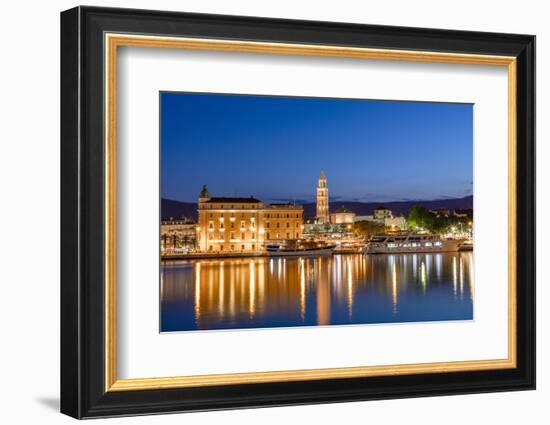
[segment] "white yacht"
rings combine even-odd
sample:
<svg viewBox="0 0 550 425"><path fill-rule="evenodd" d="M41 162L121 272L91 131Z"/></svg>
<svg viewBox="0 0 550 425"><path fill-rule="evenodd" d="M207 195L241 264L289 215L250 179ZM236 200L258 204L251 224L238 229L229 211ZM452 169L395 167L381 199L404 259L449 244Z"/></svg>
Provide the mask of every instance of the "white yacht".
<svg viewBox="0 0 550 425"><path fill-rule="evenodd" d="M369 239L365 247L364 252L368 254L392 254L396 253L443 252L457 252L466 239L445 239L435 235L423 235L412 233L408 234L390 235L375 235Z"/></svg>

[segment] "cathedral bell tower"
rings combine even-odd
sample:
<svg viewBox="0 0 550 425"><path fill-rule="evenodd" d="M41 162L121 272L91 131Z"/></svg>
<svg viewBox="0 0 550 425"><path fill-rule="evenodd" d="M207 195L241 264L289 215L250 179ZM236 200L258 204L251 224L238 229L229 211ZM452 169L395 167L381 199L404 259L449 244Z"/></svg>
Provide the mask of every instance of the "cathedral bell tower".
<svg viewBox="0 0 550 425"><path fill-rule="evenodd" d="M329 200L328 193L327 180L325 175L322 170L318 180L317 190L316 205L316 215L319 222L323 224L329 224Z"/></svg>

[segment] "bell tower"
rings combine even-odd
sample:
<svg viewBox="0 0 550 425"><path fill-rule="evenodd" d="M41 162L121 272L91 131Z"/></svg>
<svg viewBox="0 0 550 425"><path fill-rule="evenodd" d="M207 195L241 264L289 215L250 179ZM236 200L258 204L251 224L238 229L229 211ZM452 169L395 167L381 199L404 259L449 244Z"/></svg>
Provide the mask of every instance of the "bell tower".
<svg viewBox="0 0 550 425"><path fill-rule="evenodd" d="M323 224L329 224L329 200L328 193L327 180L325 175L323 171L321 171L318 181L317 187L316 208L316 215L319 222Z"/></svg>

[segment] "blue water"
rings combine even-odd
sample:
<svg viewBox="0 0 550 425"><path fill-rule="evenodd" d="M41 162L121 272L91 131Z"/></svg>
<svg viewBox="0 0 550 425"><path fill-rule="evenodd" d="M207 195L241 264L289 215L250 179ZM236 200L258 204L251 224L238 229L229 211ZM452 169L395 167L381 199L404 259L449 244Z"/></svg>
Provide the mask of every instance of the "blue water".
<svg viewBox="0 0 550 425"><path fill-rule="evenodd" d="M469 253L373 255L340 255L312 258L261 258L210 260L194 260L165 263L161 266L161 332L198 330L358 324L462 320L471 320L473 316L473 254Z"/></svg>

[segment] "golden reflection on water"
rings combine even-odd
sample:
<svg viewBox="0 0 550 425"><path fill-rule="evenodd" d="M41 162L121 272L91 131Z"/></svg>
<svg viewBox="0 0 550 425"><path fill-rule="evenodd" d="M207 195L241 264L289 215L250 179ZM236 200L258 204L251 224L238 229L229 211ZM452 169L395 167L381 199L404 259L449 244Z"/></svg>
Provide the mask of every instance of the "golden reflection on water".
<svg viewBox="0 0 550 425"><path fill-rule="evenodd" d="M329 325L335 320L342 321L341 313L345 314L347 323L355 323L354 315L366 315L365 296L376 297L382 304L386 299L394 316L400 312L400 303L413 295L425 297L430 291L431 286L449 285L450 297L463 299L466 284L469 295L469 301L473 301L473 253L455 253L451 254L419 254L376 256L354 255L336 255L332 257L302 258L250 258L217 260L213 259L167 263L161 268L161 302L174 302L193 307L195 325L199 329L217 328L220 323L236 323L234 327L243 322L275 317L299 323Z"/></svg>
<svg viewBox="0 0 550 425"><path fill-rule="evenodd" d="M392 265L392 294L393 312L396 313L397 311L397 275L395 262L393 262Z"/></svg>
<svg viewBox="0 0 550 425"><path fill-rule="evenodd" d="M300 314L302 319L306 318L305 317L306 309L306 274L305 270L304 261L301 257L299 260L300 274Z"/></svg>
<svg viewBox="0 0 550 425"><path fill-rule="evenodd" d="M453 292L456 299L457 291L457 268L456 257L457 256L453 255L453 265L452 263L453 271Z"/></svg>
<svg viewBox="0 0 550 425"><path fill-rule="evenodd" d="M353 274L352 266L351 262L352 262L351 256L347 256L346 258L347 260L346 264L347 270L347 300L349 316L350 318L352 317L353 305L353 279L352 272Z"/></svg>

